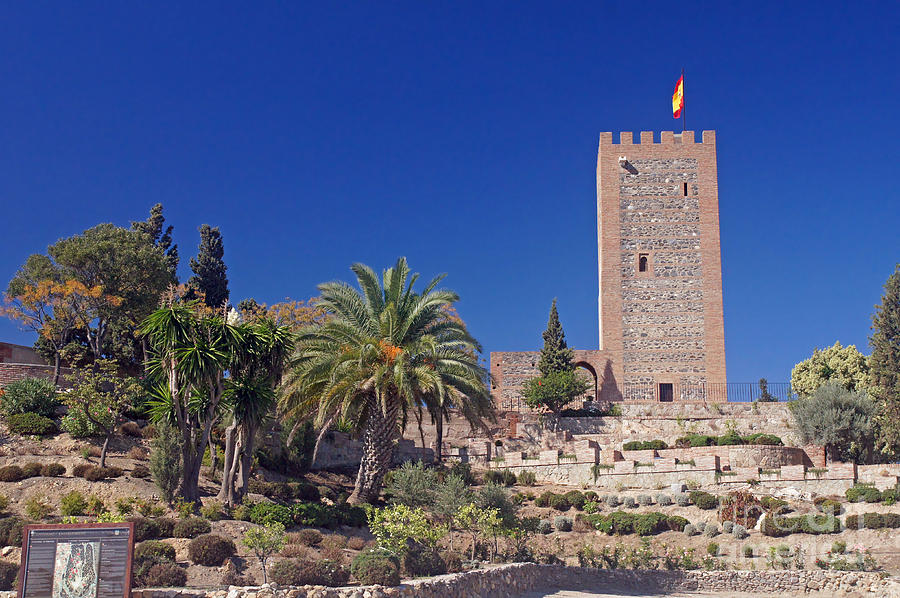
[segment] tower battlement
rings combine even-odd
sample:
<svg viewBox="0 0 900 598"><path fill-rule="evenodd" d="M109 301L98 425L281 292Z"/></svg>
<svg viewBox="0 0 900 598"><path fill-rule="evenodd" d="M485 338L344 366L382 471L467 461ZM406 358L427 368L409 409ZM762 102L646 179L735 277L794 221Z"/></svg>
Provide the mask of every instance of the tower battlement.
<svg viewBox="0 0 900 598"><path fill-rule="evenodd" d="M627 146L636 145L647 145L651 144L664 146L671 145L691 145L696 144L715 145L716 141L715 130L706 130L702 131L700 142L695 140L695 131L687 130L681 133L676 133L672 131L662 131L657 137L654 131L641 131L636 139L633 132L627 131L619 132L619 143L614 143L614 132L601 132L599 138L599 145Z"/></svg>

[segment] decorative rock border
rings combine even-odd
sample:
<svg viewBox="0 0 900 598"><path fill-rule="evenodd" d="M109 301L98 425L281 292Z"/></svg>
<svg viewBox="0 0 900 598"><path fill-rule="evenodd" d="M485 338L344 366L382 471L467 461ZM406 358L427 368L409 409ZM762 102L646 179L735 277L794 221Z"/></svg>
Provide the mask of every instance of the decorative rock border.
<svg viewBox="0 0 900 598"><path fill-rule="evenodd" d="M278 587L273 584L254 587L231 587L226 590L210 590L179 588L134 590L131 598L482 598L517 598L526 592L537 589L608 590L638 589L644 592L724 591L779 595L793 593L827 596L839 595L874 596L881 598L900 598L900 580L873 573L812 570L788 571L711 571L603 570L522 563L410 581L396 587L375 586L330 588L320 586ZM0 592L0 598L15 598L15 592Z"/></svg>

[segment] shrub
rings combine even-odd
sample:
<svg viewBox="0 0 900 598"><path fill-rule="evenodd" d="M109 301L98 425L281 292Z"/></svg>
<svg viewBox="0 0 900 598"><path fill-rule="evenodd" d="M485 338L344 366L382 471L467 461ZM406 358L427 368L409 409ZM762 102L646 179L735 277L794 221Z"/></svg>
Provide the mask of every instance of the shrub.
<svg viewBox="0 0 900 598"><path fill-rule="evenodd" d="M291 517L294 524L302 526L315 527L333 527L340 523L335 517L333 510L325 505L317 503L299 503L290 508ZM269 509L269 520L273 521L277 521L284 524L283 513L280 509ZM251 508L251 521L254 512Z"/></svg>
<svg viewBox="0 0 900 598"><path fill-rule="evenodd" d="M900 514L892 512L888 513L883 513L882 516L883 523L883 527L888 528L896 528L900 527Z"/></svg>
<svg viewBox="0 0 900 598"><path fill-rule="evenodd" d="M210 521L218 521L226 518L226 516L222 509L221 504L216 502L201 506L200 513L202 517Z"/></svg>
<svg viewBox="0 0 900 598"><path fill-rule="evenodd" d="M14 381L5 386L4 391L0 396L0 409L7 416L30 413L37 414L46 417L52 417L60 403L56 400L56 388L49 380L38 378L27 378L18 381Z"/></svg>
<svg viewBox="0 0 900 598"><path fill-rule="evenodd" d="M122 424L119 429L120 434L137 438L142 438L143 434L141 428L137 423L129 421Z"/></svg>
<svg viewBox="0 0 900 598"><path fill-rule="evenodd" d="M94 466L88 463L82 463L74 466L72 470L72 475L75 477L79 477L83 478L88 470L94 467Z"/></svg>
<svg viewBox="0 0 900 598"><path fill-rule="evenodd" d="M447 573L448 566L436 549L428 546L424 546L418 543L414 543L404 554L403 559L403 568L410 576L428 576L441 575Z"/></svg>
<svg viewBox="0 0 900 598"><path fill-rule="evenodd" d="M175 548L171 545L158 540L148 540L140 543L135 547L134 556L135 560L142 560L150 557L168 561L175 562L176 554Z"/></svg>
<svg viewBox="0 0 900 598"><path fill-rule="evenodd" d="M847 546L846 541L837 541L832 544L831 550L832 554L844 554L846 550Z"/></svg>
<svg viewBox="0 0 900 598"><path fill-rule="evenodd" d="M664 493L660 493L655 496L655 500L658 505L663 506L670 506L673 502L672 497L669 495Z"/></svg>
<svg viewBox="0 0 900 598"><path fill-rule="evenodd" d="M612 494L604 496L604 500L605 503L608 507L613 508L619 506L620 502L618 496Z"/></svg>
<svg viewBox="0 0 900 598"><path fill-rule="evenodd" d="M86 480L94 482L104 480L111 476L107 475L110 473L107 468L96 466L94 466L89 468L85 471L83 476Z"/></svg>
<svg viewBox="0 0 900 598"><path fill-rule="evenodd" d="M7 417L7 424L11 433L19 435L35 435L39 436L52 434L57 432L56 424L50 419L35 413L23 413L21 414L11 415Z"/></svg>
<svg viewBox="0 0 900 598"><path fill-rule="evenodd" d="M164 562L153 565L141 578L142 584L147 587L182 587L186 585L187 581L187 575L184 569L173 563Z"/></svg>
<svg viewBox="0 0 900 598"><path fill-rule="evenodd" d="M354 578L362 585L373 585L396 586L400 584L399 563L397 559L388 552L380 549L374 549L362 552L355 557L351 564L351 572Z"/></svg>
<svg viewBox="0 0 900 598"><path fill-rule="evenodd" d="M536 483L536 474L532 471L522 471L518 476L518 484L525 486L534 486Z"/></svg>
<svg viewBox="0 0 900 598"><path fill-rule="evenodd" d="M190 517L192 518L180 519L175 523L172 532L173 536L177 538L196 538L203 534L208 534L211 530L211 525L207 520L197 517Z"/></svg>
<svg viewBox="0 0 900 598"><path fill-rule="evenodd" d="M624 503L622 504L628 508L636 508L637 504L637 503L634 497L628 496L624 498Z"/></svg>
<svg viewBox="0 0 900 598"><path fill-rule="evenodd" d="M745 539L749 534L746 527L739 524L735 524L732 528L731 533L733 537L739 540Z"/></svg>
<svg viewBox="0 0 900 598"><path fill-rule="evenodd" d="M565 495L553 494L549 501L548 506L556 510L565 512L571 508L571 505Z"/></svg>
<svg viewBox="0 0 900 598"><path fill-rule="evenodd" d="M427 507L433 503L435 491L439 485L439 479L437 470L432 468L426 468L422 461L415 462L407 461L387 475L384 486L386 494L390 497L391 502L402 504L412 507ZM493 470L486 473L486 477L499 480L502 478L501 472Z"/></svg>
<svg viewBox="0 0 900 598"><path fill-rule="evenodd" d="M841 530L840 521L832 515L804 515L793 517L774 516L770 514L765 516L760 529L763 535L774 537L783 537L793 533L823 534L836 533Z"/></svg>
<svg viewBox="0 0 900 598"><path fill-rule="evenodd" d="M703 535L707 537L715 537L721 533L719 527L714 523L707 523L704 528Z"/></svg>
<svg viewBox="0 0 900 598"><path fill-rule="evenodd" d="M573 507L578 510L582 510L586 501L585 495L581 492L577 490L573 490L568 492L564 495L568 503Z"/></svg>
<svg viewBox="0 0 900 598"><path fill-rule="evenodd" d="M5 495L0 494L0 514L5 513L8 507L9 507L10 499Z"/></svg>
<svg viewBox="0 0 900 598"><path fill-rule="evenodd" d="M710 542L707 546L707 554L714 557L718 555L719 551L719 547L718 543Z"/></svg>
<svg viewBox="0 0 900 598"><path fill-rule="evenodd" d="M259 503L254 505L250 509L250 521L259 525L267 525L276 522L281 523L286 529L294 524L294 516L290 507L273 503Z"/></svg>
<svg viewBox="0 0 900 598"><path fill-rule="evenodd" d="M743 547L743 556L746 558L753 558L754 554L753 547L748 545Z"/></svg>
<svg viewBox="0 0 900 598"><path fill-rule="evenodd" d="M323 534L317 530L313 529L304 529L292 535L296 542L297 543L310 547L319 545L323 539Z"/></svg>
<svg viewBox="0 0 900 598"><path fill-rule="evenodd" d="M0 467L0 481L7 482L16 482L26 478L21 467L14 465L7 465L9 466Z"/></svg>
<svg viewBox="0 0 900 598"><path fill-rule="evenodd" d="M21 467L22 469L24 477L27 478L39 477L41 474L42 464L35 462L30 462Z"/></svg>
<svg viewBox="0 0 900 598"><path fill-rule="evenodd" d="M732 532L734 525L733 521L727 520L725 521L724 521L722 526L723 530L724 533L729 534Z"/></svg>
<svg viewBox="0 0 900 598"><path fill-rule="evenodd" d="M25 501L25 513L29 518L39 520L47 518L54 510L51 504L42 496L32 496Z"/></svg>
<svg viewBox="0 0 900 598"><path fill-rule="evenodd" d="M448 473L451 475L455 475L461 478L467 486L476 484L476 480L469 463L456 462L451 465Z"/></svg>
<svg viewBox="0 0 900 598"><path fill-rule="evenodd" d="M159 537L159 529L155 521L145 517L132 517L125 520L134 523L134 534L136 542L142 542Z"/></svg>
<svg viewBox="0 0 900 598"><path fill-rule="evenodd" d="M151 449L149 469L155 483L159 489L162 497L166 502L171 502L181 482L182 469L181 442L175 429L171 425L161 424L156 431L156 435L151 444Z"/></svg>
<svg viewBox="0 0 900 598"><path fill-rule="evenodd" d="M0 561L0 590L5 591L9 591L14 589L17 582L17 578L19 573L20 564L4 561Z"/></svg>
<svg viewBox="0 0 900 598"><path fill-rule="evenodd" d="M690 498L688 494L683 492L675 495L675 501L678 506L682 507L686 507L690 506L691 502Z"/></svg>
<svg viewBox="0 0 900 598"><path fill-rule="evenodd" d="M543 534L550 534L553 530L552 522L547 519L541 519L538 523L537 529L538 533Z"/></svg>
<svg viewBox="0 0 900 598"><path fill-rule="evenodd" d="M699 508L705 510L715 509L718 505L719 501L717 497L709 493L699 490L695 490L690 492L689 496L692 503Z"/></svg>
<svg viewBox="0 0 900 598"><path fill-rule="evenodd" d="M158 517L153 520L157 528L159 537L162 538L168 538L175 537L175 528L178 522L176 519L165 517ZM200 532L204 534L208 532Z"/></svg>
<svg viewBox="0 0 900 598"><path fill-rule="evenodd" d="M5 546L21 546L23 541L23 531L24 523L19 517L13 516L0 519L0 545Z"/></svg>
<svg viewBox="0 0 900 598"><path fill-rule="evenodd" d="M652 498L649 495L643 494L637 496L637 502L642 506L649 506L653 504Z"/></svg>
<svg viewBox="0 0 900 598"><path fill-rule="evenodd" d="M658 439L647 441L631 441L623 444L623 450L627 451L636 450L663 450L668 448L667 443Z"/></svg>
<svg viewBox="0 0 900 598"><path fill-rule="evenodd" d="M594 502L598 501L598 496L596 492L592 491L585 491L583 494L585 498L585 502L589 502L593 501Z"/></svg>
<svg viewBox="0 0 900 598"><path fill-rule="evenodd" d="M60 513L64 516L79 516L84 514L88 506L84 495L76 490L73 490L62 497L60 503Z"/></svg>
<svg viewBox="0 0 900 598"><path fill-rule="evenodd" d="M882 491L881 496L881 502L887 506L893 506L897 501L898 497L898 493L896 488L889 488Z"/></svg>
<svg viewBox="0 0 900 598"><path fill-rule="evenodd" d="M207 533L192 539L188 546L188 553L190 561L196 564L208 566L218 566L223 564L226 559L232 556L236 553L236 548L234 542L230 539L218 535Z"/></svg>
<svg viewBox="0 0 900 598"><path fill-rule="evenodd" d="M683 517L671 515L667 516L665 522L671 531L683 531L684 527L688 524L688 520Z"/></svg>
<svg viewBox="0 0 900 598"><path fill-rule="evenodd" d="M351 536L347 542L347 547L352 550L357 551L362 550L365 546L366 542L364 538L357 536Z"/></svg>
<svg viewBox="0 0 900 598"><path fill-rule="evenodd" d="M126 453L127 457L133 460L142 461L148 459L148 453L143 447L134 446Z"/></svg>
<svg viewBox="0 0 900 598"><path fill-rule="evenodd" d="M556 516L553 521L554 528L558 531L563 532L567 532L572 530L573 523L572 518L565 516Z"/></svg>
<svg viewBox="0 0 900 598"><path fill-rule="evenodd" d="M851 502L866 502L873 503L881 501L881 492L876 488L872 486L857 484L845 491L846 498Z"/></svg>
<svg viewBox="0 0 900 598"><path fill-rule="evenodd" d="M83 408L70 409L66 415L61 419L61 428L75 438L83 438L105 436L105 431L99 426L88 418ZM102 422L110 422L110 415L99 402L89 406L92 417Z"/></svg>
<svg viewBox="0 0 900 598"><path fill-rule="evenodd" d="M699 533L696 527L692 524L686 524L683 530L683 533L688 536L693 536L698 534Z"/></svg>
<svg viewBox="0 0 900 598"><path fill-rule="evenodd" d="M784 500L769 496L762 496L759 500L761 506L769 513L778 512L786 512L790 509L787 509L788 503Z"/></svg>
<svg viewBox="0 0 900 598"><path fill-rule="evenodd" d="M840 514L843 508L840 501L824 497L817 497L813 502L817 509L821 512L835 514L835 515Z"/></svg>
<svg viewBox="0 0 900 598"><path fill-rule="evenodd" d="M863 526L868 529L880 529L884 527L884 521L882 516L878 513L863 513Z"/></svg>
<svg viewBox="0 0 900 598"><path fill-rule="evenodd" d="M64 465L57 463L53 463L42 466L40 474L45 477L58 477L64 475L66 472L66 468Z"/></svg>
<svg viewBox="0 0 900 598"><path fill-rule="evenodd" d="M338 564L328 560L308 561L293 559L284 559L273 564L269 576L277 585L320 585L333 587L343 585L349 579L349 575L343 567Z"/></svg>

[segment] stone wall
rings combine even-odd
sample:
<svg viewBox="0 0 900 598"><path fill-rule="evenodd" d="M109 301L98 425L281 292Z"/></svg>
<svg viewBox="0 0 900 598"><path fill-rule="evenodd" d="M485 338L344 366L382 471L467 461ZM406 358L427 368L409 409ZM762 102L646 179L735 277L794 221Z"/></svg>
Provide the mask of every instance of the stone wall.
<svg viewBox="0 0 900 598"><path fill-rule="evenodd" d="M32 347L10 343L0 342L0 363L34 364L41 365L46 365L46 362Z"/></svg>
<svg viewBox="0 0 900 598"><path fill-rule="evenodd" d="M316 461L310 468L315 469L343 468L347 467L354 468L358 467L362 457L362 442L352 439L345 433L333 431L328 433L321 445ZM394 465L399 464L409 460L430 462L434 460L434 453L432 449L417 447L412 440L404 438L400 440L394 454Z"/></svg>
<svg viewBox="0 0 900 598"><path fill-rule="evenodd" d="M53 366L22 363L0 363L0 388L12 382L27 378L44 378L52 380L54 371ZM74 370L67 368L61 368L60 385L65 387L65 376L72 373Z"/></svg>
<svg viewBox="0 0 900 598"><path fill-rule="evenodd" d="M132 591L132 598L406 598L517 598L532 590L572 590L576 591L662 593L701 591L708 592L741 592L770 595L801 594L831 596L836 594L888 598L900 598L900 584L896 579L883 577L876 573L865 573L815 570L785 571L674 571L652 570L602 570L524 563L410 581L393 588L378 586L335 588L312 586L282 588L272 585L245 588L231 587L225 590L167 589L148 589ZM0 592L0 598L13 598L15 592Z"/></svg>

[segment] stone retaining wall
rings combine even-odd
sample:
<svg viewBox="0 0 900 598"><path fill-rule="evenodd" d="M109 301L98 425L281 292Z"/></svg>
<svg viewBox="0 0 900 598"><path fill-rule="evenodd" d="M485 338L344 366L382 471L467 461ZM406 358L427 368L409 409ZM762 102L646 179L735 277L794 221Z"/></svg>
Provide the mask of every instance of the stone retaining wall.
<svg viewBox="0 0 900 598"><path fill-rule="evenodd" d="M719 571L603 570L525 563L409 581L398 587L367 586L363 587L329 588L314 586L282 588L272 585L242 588L233 586L225 590L177 589L145 589L132 591L132 598L451 598L516 598L532 590L561 590L606 591L640 590L644 593L655 592L720 591L778 595L793 593L828 596L837 594L886 598L900 598L900 581L874 573L865 573L813 570L789 571ZM0 592L0 598L14 598L14 592Z"/></svg>

